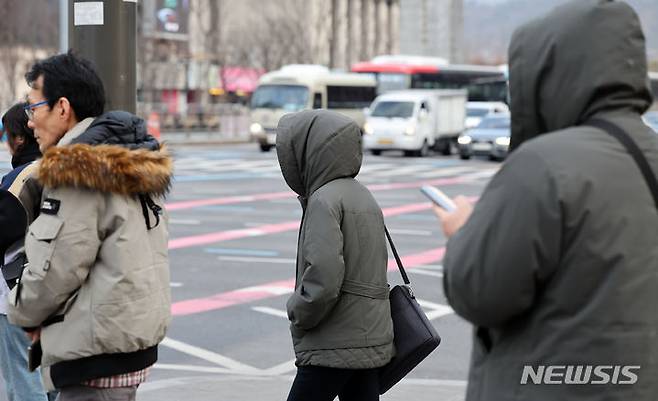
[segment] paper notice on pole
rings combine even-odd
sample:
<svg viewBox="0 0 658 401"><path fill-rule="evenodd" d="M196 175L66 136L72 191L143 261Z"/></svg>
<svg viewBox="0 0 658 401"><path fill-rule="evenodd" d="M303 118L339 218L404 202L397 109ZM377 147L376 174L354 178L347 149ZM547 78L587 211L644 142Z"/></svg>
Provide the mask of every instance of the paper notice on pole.
<svg viewBox="0 0 658 401"><path fill-rule="evenodd" d="M125 2L137 3L137 0L122 0Z"/></svg>
<svg viewBox="0 0 658 401"><path fill-rule="evenodd" d="M104 25L103 2L74 2L74 26L89 25Z"/></svg>

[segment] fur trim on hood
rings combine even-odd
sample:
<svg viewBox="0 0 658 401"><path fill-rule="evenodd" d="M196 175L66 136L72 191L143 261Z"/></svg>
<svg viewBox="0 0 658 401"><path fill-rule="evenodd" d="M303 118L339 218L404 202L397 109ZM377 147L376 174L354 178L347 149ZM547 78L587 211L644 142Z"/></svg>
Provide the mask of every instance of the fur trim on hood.
<svg viewBox="0 0 658 401"><path fill-rule="evenodd" d="M165 147L157 151L143 149L131 150L115 145L98 145L76 144L62 147L54 147L48 150L41 161L38 176L39 180L44 186L52 188L67 187L84 188L104 192L109 192L122 195L151 194L161 196L167 193L170 187L172 174L172 159Z"/></svg>

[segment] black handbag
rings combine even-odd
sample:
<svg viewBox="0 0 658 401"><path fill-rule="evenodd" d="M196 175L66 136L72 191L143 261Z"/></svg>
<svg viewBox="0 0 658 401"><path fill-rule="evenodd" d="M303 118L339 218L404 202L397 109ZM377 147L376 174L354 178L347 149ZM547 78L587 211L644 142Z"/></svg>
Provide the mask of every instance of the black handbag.
<svg viewBox="0 0 658 401"><path fill-rule="evenodd" d="M27 265L27 260L25 252L21 252L10 262L4 265L2 265L0 269L3 277L6 281L9 288L12 289L16 285L18 281L21 277L24 269Z"/></svg>
<svg viewBox="0 0 658 401"><path fill-rule="evenodd" d="M403 378L433 351L440 343L441 339L415 298L411 286L410 281L403 267L402 263L387 229L385 227L385 233L405 285L396 285L391 290L389 296L394 332L394 342L396 353L392 360L379 370L379 393L383 394Z"/></svg>

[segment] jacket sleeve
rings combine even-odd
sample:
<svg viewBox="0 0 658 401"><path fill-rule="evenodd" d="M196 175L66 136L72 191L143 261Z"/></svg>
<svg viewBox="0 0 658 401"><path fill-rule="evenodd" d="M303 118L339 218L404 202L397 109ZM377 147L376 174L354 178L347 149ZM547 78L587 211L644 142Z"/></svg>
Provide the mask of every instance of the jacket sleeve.
<svg viewBox="0 0 658 401"><path fill-rule="evenodd" d="M329 313L339 298L345 271L345 267L343 255L343 237L340 225L341 219L340 212L333 210L320 199L316 199L309 202L304 225L304 238L302 246L303 264L305 268L293 294L288 300L287 305L288 316L293 325L299 329L308 330L318 325Z"/></svg>
<svg viewBox="0 0 658 401"><path fill-rule="evenodd" d="M537 295L538 286L550 276L557 266L561 252L561 204L555 177L541 157L527 149L519 148L507 161L485 190L468 221L448 242L444 265L444 289L449 302L458 314L477 326L496 327L531 308Z"/></svg>
<svg viewBox="0 0 658 401"><path fill-rule="evenodd" d="M27 217L25 211L17 198L13 194L6 190L0 189L0 226L2 229L0 232L0 265L2 265L4 260L4 255L7 249L14 243L24 237L27 225Z"/></svg>
<svg viewBox="0 0 658 401"><path fill-rule="evenodd" d="M57 205L56 209L43 210L39 216L29 227L25 242L26 252L29 263L19 282L10 294L8 317L13 324L23 327L37 327L42 325L47 319L57 315L65 314L67 302L74 300L76 293L86 279L95 260L100 244L98 222L99 210L102 204L102 195L91 191L65 188L49 191L44 197L51 205Z"/></svg>
<svg viewBox="0 0 658 401"><path fill-rule="evenodd" d="M3 230L0 230L0 265L3 261L3 256L6 249L17 241L22 240L25 235L28 224L34 220L35 212L35 208L38 212L38 207L41 195L41 187L34 176L36 172L34 163L19 171L19 169L13 170L11 173L4 177L0 186L0 226Z"/></svg>

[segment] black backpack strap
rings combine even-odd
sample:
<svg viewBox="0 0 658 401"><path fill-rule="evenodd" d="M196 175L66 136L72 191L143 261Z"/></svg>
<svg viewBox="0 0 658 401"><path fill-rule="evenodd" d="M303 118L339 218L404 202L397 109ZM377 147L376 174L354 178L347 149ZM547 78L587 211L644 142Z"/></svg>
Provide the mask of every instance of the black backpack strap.
<svg viewBox="0 0 658 401"><path fill-rule="evenodd" d="M148 231L158 226L162 212L162 208L153 201L148 194L140 194L139 199L141 204L143 215L145 219L146 224ZM154 225L151 226L149 214L149 210L152 212L156 220Z"/></svg>
<svg viewBox="0 0 658 401"><path fill-rule="evenodd" d="M625 131L615 124L606 120L600 119L592 119L582 125L598 128L606 132L618 140L626 148L633 158L641 171L653 197L657 210L658 208L658 181L651 167L646 158L640 149L630 136Z"/></svg>
<svg viewBox="0 0 658 401"><path fill-rule="evenodd" d="M385 233L389 243L395 259L403 280L406 285L408 286L410 285L410 281L404 268L401 260L394 245L391 237L385 225Z"/></svg>

